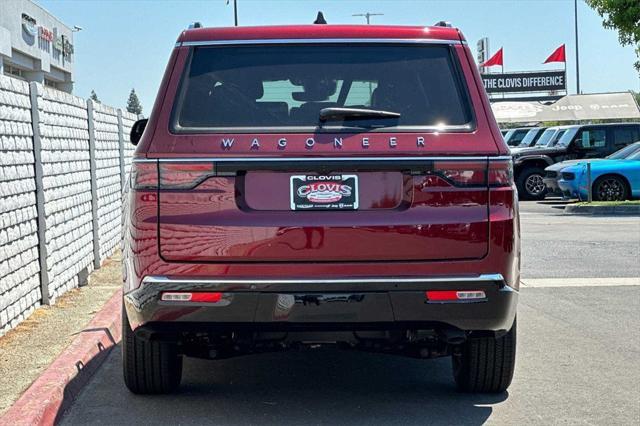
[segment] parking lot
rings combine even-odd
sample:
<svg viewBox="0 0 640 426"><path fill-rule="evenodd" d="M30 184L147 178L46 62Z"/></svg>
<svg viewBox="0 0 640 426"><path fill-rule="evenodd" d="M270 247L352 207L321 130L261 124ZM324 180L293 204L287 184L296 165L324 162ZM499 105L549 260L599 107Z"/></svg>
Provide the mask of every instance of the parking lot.
<svg viewBox="0 0 640 426"><path fill-rule="evenodd" d="M560 201L521 202L523 265L523 279L518 316L519 340L516 374L508 393L491 396L459 394L454 388L448 359L426 361L328 349L244 357L214 362L190 359L186 361L181 391L175 395L155 397L134 396L126 390L122 381L120 350L114 351L63 419L65 425L104 424L481 424L637 424L640 415L638 354L640 349L640 222L637 217L580 217L563 215Z"/></svg>
<svg viewBox="0 0 640 426"><path fill-rule="evenodd" d="M563 209L566 204L558 199L548 199L542 202L520 202L522 242L522 278L591 278L640 277L640 222L637 217L579 216L563 214Z"/></svg>

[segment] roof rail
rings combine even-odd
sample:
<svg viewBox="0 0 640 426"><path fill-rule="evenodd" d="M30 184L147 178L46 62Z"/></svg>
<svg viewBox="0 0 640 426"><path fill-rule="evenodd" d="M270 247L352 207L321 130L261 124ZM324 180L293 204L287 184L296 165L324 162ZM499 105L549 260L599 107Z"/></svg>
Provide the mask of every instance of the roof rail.
<svg viewBox="0 0 640 426"><path fill-rule="evenodd" d="M202 24L199 22L194 22L190 24L189 23L188 29L191 29L202 28Z"/></svg>
<svg viewBox="0 0 640 426"><path fill-rule="evenodd" d="M447 21L439 21L433 25L439 27L444 27L451 28L452 26L451 22Z"/></svg>

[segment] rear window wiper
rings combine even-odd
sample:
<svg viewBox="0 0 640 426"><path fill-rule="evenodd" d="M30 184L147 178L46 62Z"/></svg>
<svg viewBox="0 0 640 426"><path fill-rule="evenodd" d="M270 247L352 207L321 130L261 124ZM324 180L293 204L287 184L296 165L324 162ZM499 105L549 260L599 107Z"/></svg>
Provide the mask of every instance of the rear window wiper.
<svg viewBox="0 0 640 426"><path fill-rule="evenodd" d="M320 109L319 120L322 122L340 120L353 120L375 118L398 118L402 115L396 112L368 109L333 107Z"/></svg>

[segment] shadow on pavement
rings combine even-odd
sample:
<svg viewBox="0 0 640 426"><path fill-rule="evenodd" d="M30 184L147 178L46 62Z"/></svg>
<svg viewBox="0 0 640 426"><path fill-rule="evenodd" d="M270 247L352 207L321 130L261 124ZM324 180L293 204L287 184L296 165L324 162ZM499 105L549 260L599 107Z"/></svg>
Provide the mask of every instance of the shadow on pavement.
<svg viewBox="0 0 640 426"><path fill-rule="evenodd" d="M551 198L553 199L547 199L540 201L535 202L539 205L545 206L549 206L556 209L560 209L562 210L568 205L572 204L576 202L575 200L570 200L559 198L555 199Z"/></svg>
<svg viewBox="0 0 640 426"><path fill-rule="evenodd" d="M98 352L86 364L79 359L75 364L78 371L75 377L68 382L63 391L63 394L58 411L55 416L54 424L58 424L63 417L65 412L70 409L76 399L87 385L91 383L93 375L99 372L101 366L105 361L108 362L110 354L115 351L120 351L120 346L111 346L107 348L100 342L97 343ZM102 328L87 328L76 334L95 331L104 332L113 345L116 341L108 328L100 327Z"/></svg>
<svg viewBox="0 0 640 426"><path fill-rule="evenodd" d="M165 396L137 396L129 393L121 382L121 351L117 348L78 400L63 423L68 424L82 424L96 418L115 424L125 422L199 424L341 424L484 424L492 413L491 405L505 400L509 394L487 395L462 394L456 391L452 379L449 359L419 360L382 355L324 349L250 356L218 361L185 359L182 387L177 394Z"/></svg>

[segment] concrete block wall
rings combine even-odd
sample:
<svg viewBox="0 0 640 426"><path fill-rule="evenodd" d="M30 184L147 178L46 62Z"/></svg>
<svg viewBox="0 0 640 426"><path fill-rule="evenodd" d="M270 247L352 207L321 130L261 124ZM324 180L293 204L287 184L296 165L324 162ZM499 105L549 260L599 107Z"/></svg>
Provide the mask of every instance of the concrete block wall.
<svg viewBox="0 0 640 426"><path fill-rule="evenodd" d="M0 75L0 337L27 317L41 304L50 304L67 291L85 283L89 273L115 251L121 239L121 192L131 164L134 148L129 142L129 132L137 116L95 102L90 105L83 99L63 92Z"/></svg>
<svg viewBox="0 0 640 426"><path fill-rule="evenodd" d="M118 113L116 109L99 103L94 103L94 125L95 133L97 190L98 200L99 249L100 263L112 255L121 240L121 211L122 205L120 173L120 159L119 138Z"/></svg>
<svg viewBox="0 0 640 426"><path fill-rule="evenodd" d="M81 284L80 279L93 270L92 206L91 204L90 161L87 105L84 99L56 90L39 86L38 102L40 122L39 128L42 148L44 207L46 222L46 245L48 256L47 261L49 276L49 293L52 299Z"/></svg>
<svg viewBox="0 0 640 426"><path fill-rule="evenodd" d="M0 336L28 316L40 303L41 296L39 275L37 221L34 172L34 162L29 89L28 83L0 75Z"/></svg>
<svg viewBox="0 0 640 426"><path fill-rule="evenodd" d="M124 163L125 177L128 176L132 158L135 151L135 146L129 142L129 137L131 129L133 125L138 119L137 115L126 111L122 111L122 121L123 129L124 145L123 143L124 151Z"/></svg>

